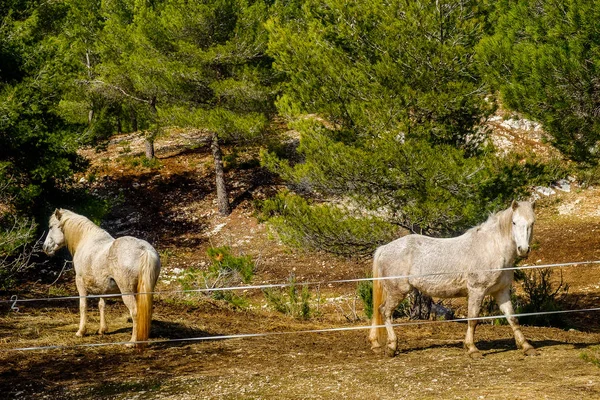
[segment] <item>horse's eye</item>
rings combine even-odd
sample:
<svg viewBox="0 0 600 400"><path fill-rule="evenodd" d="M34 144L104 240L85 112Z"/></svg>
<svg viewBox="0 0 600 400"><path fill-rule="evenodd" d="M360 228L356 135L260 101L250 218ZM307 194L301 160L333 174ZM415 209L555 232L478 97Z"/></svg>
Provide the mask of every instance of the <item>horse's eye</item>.
<svg viewBox="0 0 600 400"><path fill-rule="evenodd" d="M516 225L516 222L513 221L512 224L515 225Z"/></svg>

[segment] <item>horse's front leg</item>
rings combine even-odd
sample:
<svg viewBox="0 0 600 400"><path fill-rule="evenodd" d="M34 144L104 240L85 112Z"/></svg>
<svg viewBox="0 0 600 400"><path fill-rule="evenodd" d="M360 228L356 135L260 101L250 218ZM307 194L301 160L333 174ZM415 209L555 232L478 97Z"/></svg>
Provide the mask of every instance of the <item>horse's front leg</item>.
<svg viewBox="0 0 600 400"><path fill-rule="evenodd" d="M464 345L467 350L468 348L468 355L472 358L481 358L481 354L474 343L474 338L476 327L478 323L476 319L479 315L481 306L484 296L484 292L480 291L469 291L468 296L468 326Z"/></svg>
<svg viewBox="0 0 600 400"><path fill-rule="evenodd" d="M98 333L98 334L102 335L106 333L108 330L107 324L105 318L105 299L100 297L98 305L100 314L100 327Z"/></svg>
<svg viewBox="0 0 600 400"><path fill-rule="evenodd" d="M87 296L87 293L83 279L77 276L76 279L76 284L80 298L80 323L79 328L76 334L79 338L84 336L86 331L87 317L87 298L84 296Z"/></svg>
<svg viewBox="0 0 600 400"><path fill-rule="evenodd" d="M508 287L494 294L494 297L501 311L502 311L513 330L517 346L523 350L525 354L530 356L538 354L537 350L526 340L520 328L517 318L513 316L514 312L510 297L509 287Z"/></svg>

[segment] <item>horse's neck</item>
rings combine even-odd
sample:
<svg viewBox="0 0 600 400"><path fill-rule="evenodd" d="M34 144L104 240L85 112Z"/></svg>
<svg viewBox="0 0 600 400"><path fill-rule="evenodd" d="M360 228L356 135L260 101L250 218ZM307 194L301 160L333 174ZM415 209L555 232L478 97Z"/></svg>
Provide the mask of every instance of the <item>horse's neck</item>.
<svg viewBox="0 0 600 400"><path fill-rule="evenodd" d="M481 228L476 230L477 240L482 240L482 245L487 247L491 241L493 245L507 263L512 263L516 255L516 245L513 238L512 231L512 209L507 209L493 216L493 218L484 223Z"/></svg>
<svg viewBox="0 0 600 400"><path fill-rule="evenodd" d="M87 240L112 239L112 237L105 231L97 226L90 220L80 215L74 214L76 217L69 218L64 223L64 227L63 231L65 235L65 239L66 245L70 253L74 255L79 247Z"/></svg>

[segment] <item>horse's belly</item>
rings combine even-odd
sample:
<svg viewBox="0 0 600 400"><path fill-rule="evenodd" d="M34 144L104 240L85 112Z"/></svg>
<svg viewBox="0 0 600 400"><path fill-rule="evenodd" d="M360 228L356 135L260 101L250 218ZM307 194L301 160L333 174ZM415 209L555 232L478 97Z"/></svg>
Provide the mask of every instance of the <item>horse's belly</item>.
<svg viewBox="0 0 600 400"><path fill-rule="evenodd" d="M120 293L120 290L114 279L110 277L103 277L103 279L84 279L86 285L86 289L89 294L113 294Z"/></svg>
<svg viewBox="0 0 600 400"><path fill-rule="evenodd" d="M464 297L467 296L467 290L466 283L461 280L453 280L435 281L424 279L415 279L410 281L410 284L421 292L431 297L446 298Z"/></svg>

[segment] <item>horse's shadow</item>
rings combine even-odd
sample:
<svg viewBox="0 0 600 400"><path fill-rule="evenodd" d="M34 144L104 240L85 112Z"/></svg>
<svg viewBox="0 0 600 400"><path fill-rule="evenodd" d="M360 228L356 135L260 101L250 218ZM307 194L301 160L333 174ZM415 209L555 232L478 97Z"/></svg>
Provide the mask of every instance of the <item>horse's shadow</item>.
<svg viewBox="0 0 600 400"><path fill-rule="evenodd" d="M516 345L514 339L500 339L475 342L477 347L485 356L514 351L522 352ZM449 343L443 343L406 347L399 350L397 354L408 354L415 351L455 348L463 350L465 345L461 339L455 342ZM585 349L598 344L586 342L567 342L556 340L528 340L538 351L548 347L564 345L571 345L575 349Z"/></svg>
<svg viewBox="0 0 600 400"><path fill-rule="evenodd" d="M175 322L159 320L153 320L152 322L150 335L151 345L154 348L181 347L196 342L195 338L199 338L198 341L207 341L201 338L220 336L222 335L207 332L200 329ZM127 333L131 333L131 327L123 327L106 333L106 335L113 335Z"/></svg>

